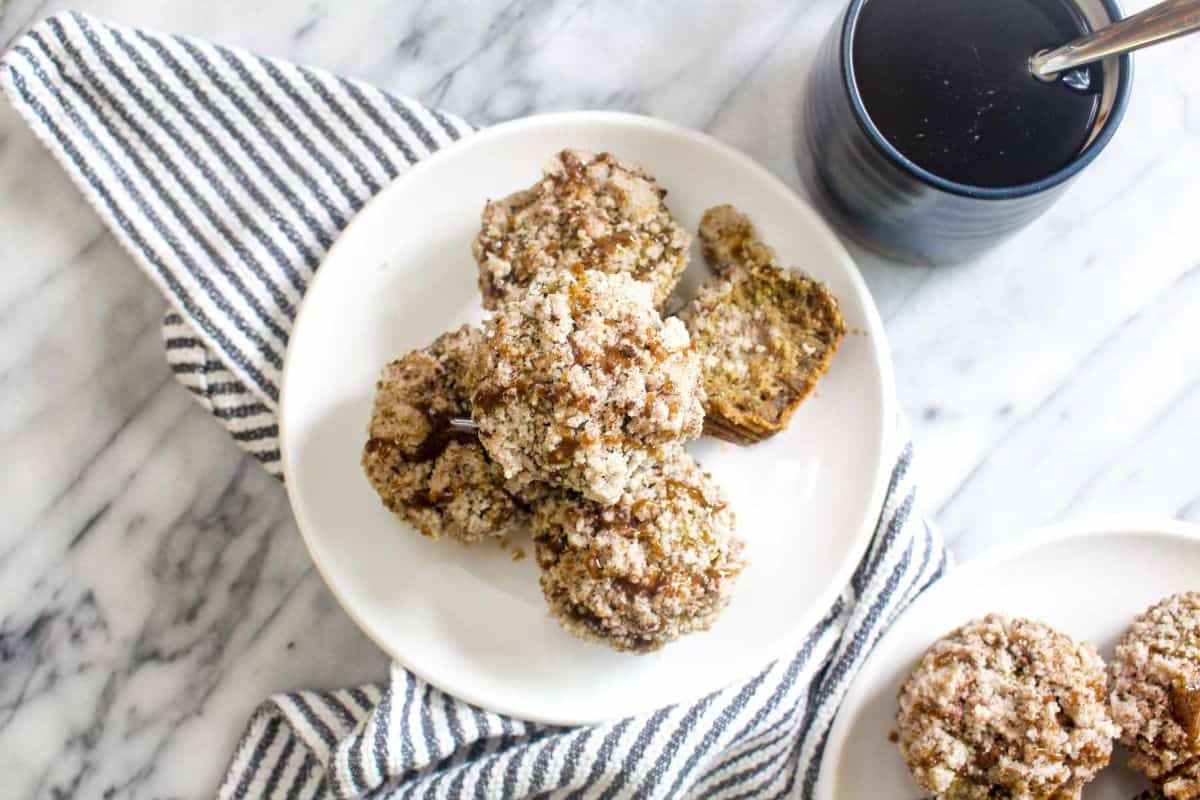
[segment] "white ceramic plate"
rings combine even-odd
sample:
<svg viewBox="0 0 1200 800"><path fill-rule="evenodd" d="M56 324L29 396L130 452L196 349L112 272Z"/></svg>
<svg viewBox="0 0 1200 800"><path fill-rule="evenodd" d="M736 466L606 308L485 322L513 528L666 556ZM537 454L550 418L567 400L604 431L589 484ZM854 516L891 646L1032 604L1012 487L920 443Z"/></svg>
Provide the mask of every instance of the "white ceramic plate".
<svg viewBox="0 0 1200 800"><path fill-rule="evenodd" d="M970 619L992 611L1038 619L1075 638L1096 644L1106 660L1131 620L1157 600L1179 591L1200 589L1200 526L1174 522L1112 522L1098 525L1060 526L1041 530L951 572L949 576L919 598L882 639L850 689L828 741L816 797L820 800L914 800L926 796L910 777L897 748L887 737L893 729L898 689L932 642ZM1083 791L1085 800L1130 800L1148 784L1123 766L1124 754L1116 753L1113 764Z"/></svg>
<svg viewBox="0 0 1200 800"><path fill-rule="evenodd" d="M781 182L747 157L705 135L635 115L577 112L524 119L490 128L424 161L379 194L338 239L307 294L287 351L281 419L283 461L291 503L314 561L344 608L386 652L426 680L472 703L528 720L569 724L617 718L701 695L748 676L796 644L844 583L867 543L885 483L894 389L884 334L877 312L850 257L815 213ZM442 332L483 318L469 246L485 201L533 184L548 156L567 146L608 151L645 166L670 192L668 203L681 223L694 231L705 207L733 201L747 212L788 263L801 265L831 286L854 333L847 336L816 396L799 410L785 435L745 451L712 441L694 443L693 451L726 489L747 543L750 566L741 576L734 601L711 633L691 636L649 656L621 654L571 639L547 614L532 557L519 562L489 543L472 548L424 539L384 510L358 465L378 370L401 351L425 345ZM697 251L686 282L694 287L706 272Z"/></svg>

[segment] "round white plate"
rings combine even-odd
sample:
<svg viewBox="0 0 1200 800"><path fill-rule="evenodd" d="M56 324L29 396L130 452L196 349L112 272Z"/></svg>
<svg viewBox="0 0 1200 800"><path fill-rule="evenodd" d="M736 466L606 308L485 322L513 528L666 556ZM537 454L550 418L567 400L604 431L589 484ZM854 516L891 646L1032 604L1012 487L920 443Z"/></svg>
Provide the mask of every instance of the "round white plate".
<svg viewBox="0 0 1200 800"><path fill-rule="evenodd" d="M385 189L360 213L335 244L309 290L292 333L284 371L281 428L283 462L290 500L314 561L346 611L390 655L424 679L469 702L522 719L562 724L604 721L697 697L748 676L793 646L830 603L866 547L884 487L894 388L880 317L849 255L812 210L776 178L745 156L707 136L636 115L576 112L535 117L492 127L428 158ZM735 599L714 629L641 657L575 641L548 617L529 543L521 543L530 557L517 562L491 543L468 548L451 541L426 540L385 511L358 466L377 375L383 365L403 351L425 345L445 330L483 319L470 246L485 201L533 184L547 158L566 146L605 151L642 164L669 190L668 204L682 224L694 231L705 208L731 201L746 211L786 262L802 266L832 286L851 329L816 395L799 410L786 433L749 450L704 440L691 447L728 493L752 562L739 580ZM695 251L686 285L696 286L706 271Z"/></svg>
<svg viewBox="0 0 1200 800"><path fill-rule="evenodd" d="M1040 530L951 572L949 576L920 597L879 643L849 691L827 743L816 797L820 800L916 800L927 795L911 780L897 747L888 737L895 728L896 698L901 685L929 646L937 639L970 619L992 611L1041 620L1076 639L1093 642L1107 660L1130 621L1157 600L1179 591L1200 589L1200 525L1158 521L1059 526ZM1085 800L1130 800L1148 784L1122 765L1125 756L1116 752L1111 766L1083 791Z"/></svg>

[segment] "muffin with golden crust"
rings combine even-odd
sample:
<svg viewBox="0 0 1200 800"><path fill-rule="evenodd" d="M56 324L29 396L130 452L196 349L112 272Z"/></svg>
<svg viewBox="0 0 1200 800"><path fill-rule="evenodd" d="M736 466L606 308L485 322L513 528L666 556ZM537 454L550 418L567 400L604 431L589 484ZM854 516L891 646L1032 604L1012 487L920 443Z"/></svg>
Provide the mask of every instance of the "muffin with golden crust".
<svg viewBox="0 0 1200 800"><path fill-rule="evenodd" d="M650 286L619 273L548 270L536 275L525 292L503 305L486 324L474 381L473 412L481 441L506 478L520 485L541 482L576 491L595 501L608 504L618 501L636 469L665 445L700 436L703 422L703 394L699 364L684 325L676 318L661 319L651 303Z"/></svg>
<svg viewBox="0 0 1200 800"><path fill-rule="evenodd" d="M479 283L485 309L496 309L509 296L523 290L538 272L548 269L582 269L625 274L652 285L654 307L661 307L686 266L690 235L676 223L664 201L666 191L640 168L622 162L608 153L594 154L570 149L560 152L547 163L543 178L532 187L487 204L483 212L481 229L471 249L479 267Z"/></svg>
<svg viewBox="0 0 1200 800"><path fill-rule="evenodd" d="M384 367L377 388L362 463L366 475L387 508L431 538L449 537L470 543L488 537L503 538L528 525L528 507L508 491L502 470L490 459L474 434L451 427L450 419L470 416L469 394L465 380L468 364L480 339L479 331L466 326L436 339L430 346L406 353Z"/></svg>
<svg viewBox="0 0 1200 800"><path fill-rule="evenodd" d="M536 553L541 572L541 586L554 617L574 636L624 651L647 652L688 633L709 629L730 599L736 578L743 567L743 542L735 532L735 518L716 486L682 447L677 445L639 467L619 503L604 506L569 492L557 492L535 508L533 524Z"/></svg>
<svg viewBox="0 0 1200 800"><path fill-rule="evenodd" d="M1113 738L1120 732L1108 714L1104 663L1092 645L1079 643L1041 623L991 614L955 630L931 646L899 693L899 748L915 780L938 800L993 800L997 798L1022 798L1026 800L1079 800L1083 787L1109 762Z"/></svg>
<svg viewBox="0 0 1200 800"><path fill-rule="evenodd" d="M1130 765L1156 783L1167 800L1193 800L1200 797L1200 592L1184 592L1167 598L1154 605L1133 622L1118 645L1111 666L1111 686L1110 703L1114 720L1122 729L1121 741L1130 751Z"/></svg>

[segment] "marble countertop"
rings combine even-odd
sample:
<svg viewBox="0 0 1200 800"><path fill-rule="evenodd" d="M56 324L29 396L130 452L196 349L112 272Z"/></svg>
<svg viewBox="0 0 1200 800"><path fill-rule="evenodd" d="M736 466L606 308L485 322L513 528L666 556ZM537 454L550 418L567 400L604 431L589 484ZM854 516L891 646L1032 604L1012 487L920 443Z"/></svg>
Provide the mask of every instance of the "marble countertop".
<svg viewBox="0 0 1200 800"><path fill-rule="evenodd" d="M158 332L164 304L13 112L0 102L0 248L8 265L0 285L0 438L3 454L0 539L0 772L6 797L168 798L210 796L246 717L271 692L305 686L336 686L384 677L385 659L340 610L307 559L281 487L241 453L168 374ZM1109 149L1049 214L987 258L959 268L902 267L856 252L888 326L903 404L918 440L925 503L962 560L1042 523L1115 513L1200 520L1200 95L1191 84L1200 67L1200 40L1192 38L1140 54L1128 120ZM704 130L746 151L796 187L797 102L809 59L843 0L722 2L644 4L629 12L602 3L500 2L450 4L273 0L157 3L146 0L76 0L71 6L115 21L198 35L338 71L432 102L481 124L554 108L612 108L651 114ZM59 0L0 0L0 45L6 45L29 22L65 7Z"/></svg>

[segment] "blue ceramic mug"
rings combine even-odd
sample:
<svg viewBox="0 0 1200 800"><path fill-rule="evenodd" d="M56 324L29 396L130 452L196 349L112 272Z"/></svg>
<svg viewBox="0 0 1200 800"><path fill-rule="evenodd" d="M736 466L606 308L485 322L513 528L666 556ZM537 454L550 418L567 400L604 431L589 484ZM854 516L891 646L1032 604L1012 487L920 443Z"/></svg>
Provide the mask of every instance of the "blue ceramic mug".
<svg viewBox="0 0 1200 800"><path fill-rule="evenodd" d="M853 49L858 21L868 3L884 3L890 0L852 0L821 45L809 77L803 109L803 140L799 155L801 175L818 209L847 237L889 257L913 263L942 264L962 262L983 253L1033 220L1052 204L1075 176L1093 160L1111 139L1123 117L1131 86L1132 66L1129 54L1102 62L1103 83L1092 128L1083 149L1063 167L1041 179L1019 185L996 187L973 186L941 178L910 160L885 138L866 110L855 77ZM1095 30L1123 17L1114 0L1072 0L1087 28Z"/></svg>

